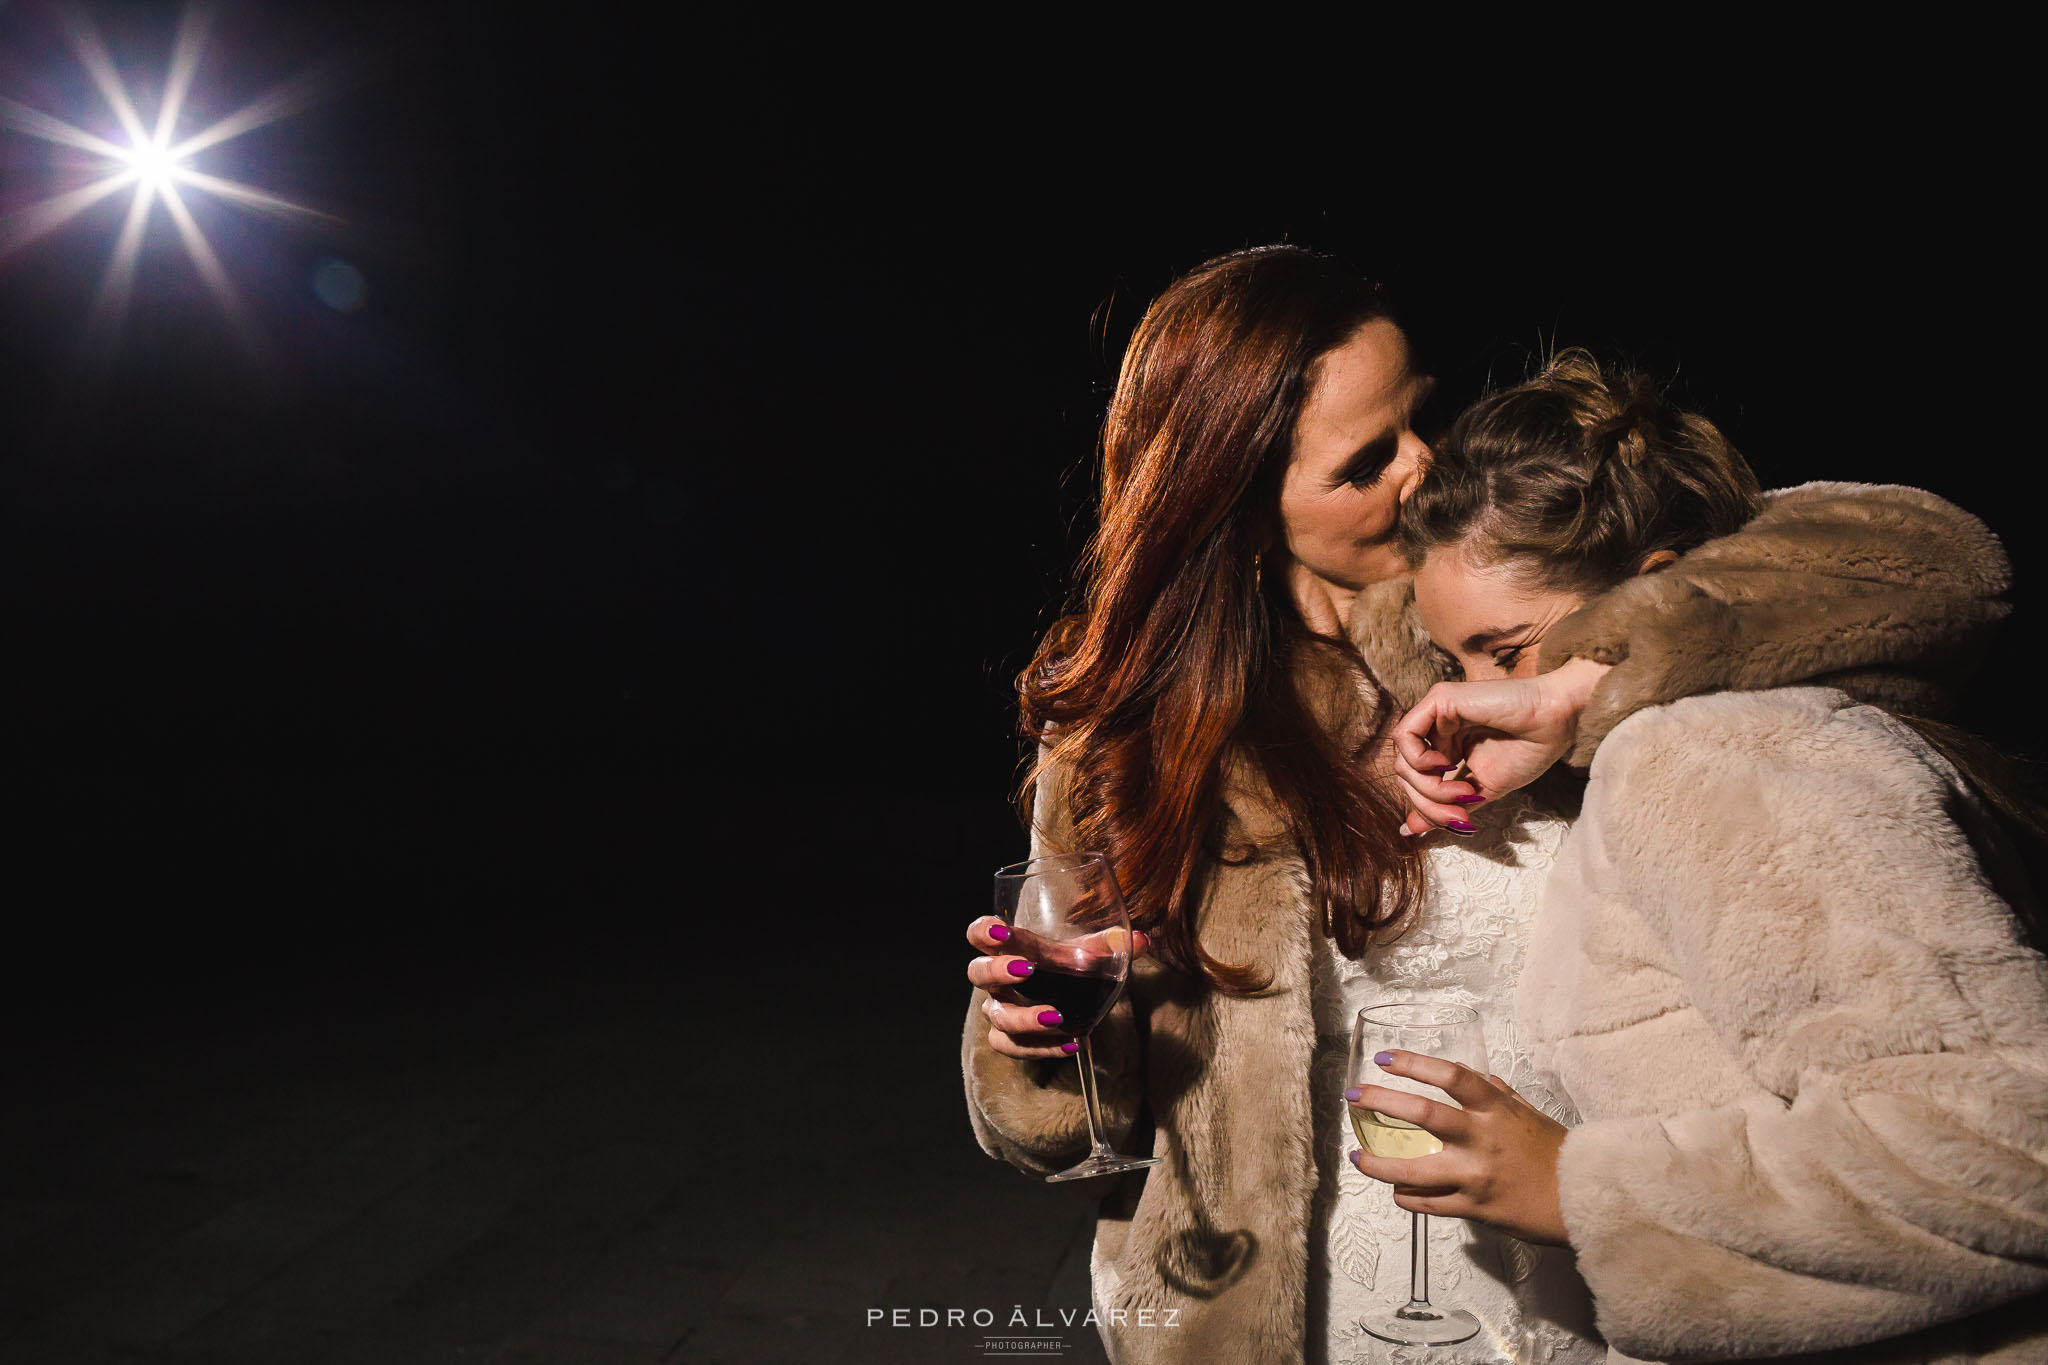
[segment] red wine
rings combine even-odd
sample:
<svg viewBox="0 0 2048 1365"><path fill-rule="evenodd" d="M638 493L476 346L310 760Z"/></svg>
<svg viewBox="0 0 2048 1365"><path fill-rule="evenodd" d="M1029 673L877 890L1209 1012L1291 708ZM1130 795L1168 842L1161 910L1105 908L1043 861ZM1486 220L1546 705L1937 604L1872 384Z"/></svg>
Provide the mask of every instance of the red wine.
<svg viewBox="0 0 2048 1365"><path fill-rule="evenodd" d="M1076 1034L1085 1033L1094 1027L1107 1012L1121 984L1117 976L1095 972L1078 972L1040 962L1031 974L1012 987L1020 996L1057 1009L1062 1017L1059 1031Z"/></svg>

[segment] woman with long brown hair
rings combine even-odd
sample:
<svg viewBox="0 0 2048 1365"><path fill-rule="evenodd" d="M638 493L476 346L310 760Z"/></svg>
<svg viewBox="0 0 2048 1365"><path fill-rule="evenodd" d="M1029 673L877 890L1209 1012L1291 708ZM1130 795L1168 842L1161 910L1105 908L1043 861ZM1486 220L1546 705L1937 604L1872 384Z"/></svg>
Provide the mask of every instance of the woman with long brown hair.
<svg viewBox="0 0 2048 1365"><path fill-rule="evenodd" d="M1273 247L1222 256L1175 282L1147 311L1128 347L1102 436L1099 525L1081 568L1081 609L1050 631L1019 683L1023 731L1040 745L1029 782L1033 851L1096 849L1109 853L1152 954L1135 963L1125 994L1094 1035L1110 1138L1164 1163L1104 1190L1092 1264L1098 1323L1116 1360L1303 1360L1351 1344L1337 1309L1378 1248L1338 1244L1338 1149L1325 1136L1342 1111L1317 1039L1329 1032L1328 1002L1376 985L1426 990L1444 981L1422 957L1389 970L1384 943L1429 934L1431 865L1457 853L1400 836L1406 805L1382 755L1385 724L1440 676L1413 616L1394 521L1430 459L1414 418L1429 386L1379 291L1335 261L1295 247ZM962 1045L970 1117L982 1147L1027 1171L1047 1175L1088 1147L1070 1040L1009 988L1030 965L1006 953L987 916L971 924L973 998ZM1507 1287L1474 1309L1497 1338L1534 1314L1569 1336L1564 1307L1534 1301L1529 1286L1556 1284L1523 1260L1489 1252L1451 1268ZM1800 622L1813 646L1793 656L1766 630L1723 651L1726 669L1796 669L1784 682L1833 668L1825 609ZM1812 546L1810 574L1891 572L1882 534L1832 528ZM1900 648L1934 654L1965 643L1984 615L1930 600L1928 628ZM1647 667L1596 699L1604 712L1671 700ZM1563 670L1550 681L1569 707L1585 705L1588 674ZM1734 590L1728 597L1766 618L1774 603ZM1644 661L1660 647L1653 620L1638 633ZM1499 1067L1513 1065L1513 1039L1494 1039ZM1720 684L1697 669L1685 675L1689 691Z"/></svg>

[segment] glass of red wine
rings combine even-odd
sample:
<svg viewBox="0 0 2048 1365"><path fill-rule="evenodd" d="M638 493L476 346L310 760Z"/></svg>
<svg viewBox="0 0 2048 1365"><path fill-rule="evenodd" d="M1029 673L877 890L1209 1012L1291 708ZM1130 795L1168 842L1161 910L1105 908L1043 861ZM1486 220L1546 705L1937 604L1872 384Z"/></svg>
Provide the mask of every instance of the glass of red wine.
<svg viewBox="0 0 2048 1365"><path fill-rule="evenodd" d="M1011 930L1003 948L1033 964L1033 971L1007 990L1021 1000L1052 1006L1061 1015L1060 1029L1078 1038L1077 1061L1092 1150L1082 1162L1047 1178L1054 1183L1160 1165L1160 1159L1131 1157L1115 1153L1104 1140L1089 1034L1108 1013L1128 977L1133 934L1118 884L1105 854L1092 852L1037 857L1004 868L995 873L995 913Z"/></svg>

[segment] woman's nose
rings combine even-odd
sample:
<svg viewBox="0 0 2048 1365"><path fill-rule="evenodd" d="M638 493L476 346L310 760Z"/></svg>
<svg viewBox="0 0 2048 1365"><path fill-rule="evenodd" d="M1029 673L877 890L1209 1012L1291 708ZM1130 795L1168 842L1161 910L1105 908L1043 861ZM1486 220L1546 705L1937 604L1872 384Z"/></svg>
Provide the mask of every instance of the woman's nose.
<svg viewBox="0 0 2048 1365"><path fill-rule="evenodd" d="M1408 468L1397 493L1399 502L1405 503L1416 489L1427 472L1433 459L1433 454L1428 444L1418 436L1409 432L1404 453Z"/></svg>

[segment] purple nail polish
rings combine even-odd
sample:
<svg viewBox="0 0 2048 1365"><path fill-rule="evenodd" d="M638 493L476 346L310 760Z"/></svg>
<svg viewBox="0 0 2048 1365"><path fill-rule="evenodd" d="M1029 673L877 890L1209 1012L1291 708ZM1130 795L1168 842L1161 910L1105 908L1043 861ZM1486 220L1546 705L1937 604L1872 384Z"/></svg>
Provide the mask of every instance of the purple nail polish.
<svg viewBox="0 0 2048 1365"><path fill-rule="evenodd" d="M1353 1087L1345 1091L1345 1098L1348 1102L1356 1104L1360 1099L1362 1092L1361 1087Z"/></svg>
<svg viewBox="0 0 2048 1365"><path fill-rule="evenodd" d="M1446 827L1455 833L1463 835L1473 835L1479 832L1477 827L1464 820L1454 820L1449 822Z"/></svg>
<svg viewBox="0 0 2048 1365"><path fill-rule="evenodd" d="M1347 1159L1357 1168L1363 1152L1358 1149L1353 1149L1347 1153Z"/></svg>
<svg viewBox="0 0 2048 1365"><path fill-rule="evenodd" d="M1481 803L1487 799L1480 795L1474 794L1470 795L1458 796L1450 798L1451 802L1462 806L1469 806Z"/></svg>
<svg viewBox="0 0 2048 1365"><path fill-rule="evenodd" d="M1010 937L1011 931L1006 925L997 924L990 927L988 931L990 937L994 940L1000 942L1005 941Z"/></svg>
<svg viewBox="0 0 2048 1365"><path fill-rule="evenodd" d="M1061 1051L1071 1054L1078 1052L1080 1045L1078 1042L1069 1042L1061 1044Z"/></svg>
<svg viewBox="0 0 2048 1365"><path fill-rule="evenodd" d="M1053 1009L1048 1009L1041 1012L1037 1020L1044 1027L1055 1027L1061 1023L1062 1017L1058 1011Z"/></svg>
<svg viewBox="0 0 2048 1365"><path fill-rule="evenodd" d="M1383 1068L1391 1065L1394 1059L1391 1051L1381 1051L1375 1055L1374 1060L1375 1064Z"/></svg>
<svg viewBox="0 0 2048 1365"><path fill-rule="evenodd" d="M1015 960L1008 964L1008 972L1014 977L1022 978L1030 975L1033 970L1032 964L1021 960Z"/></svg>

